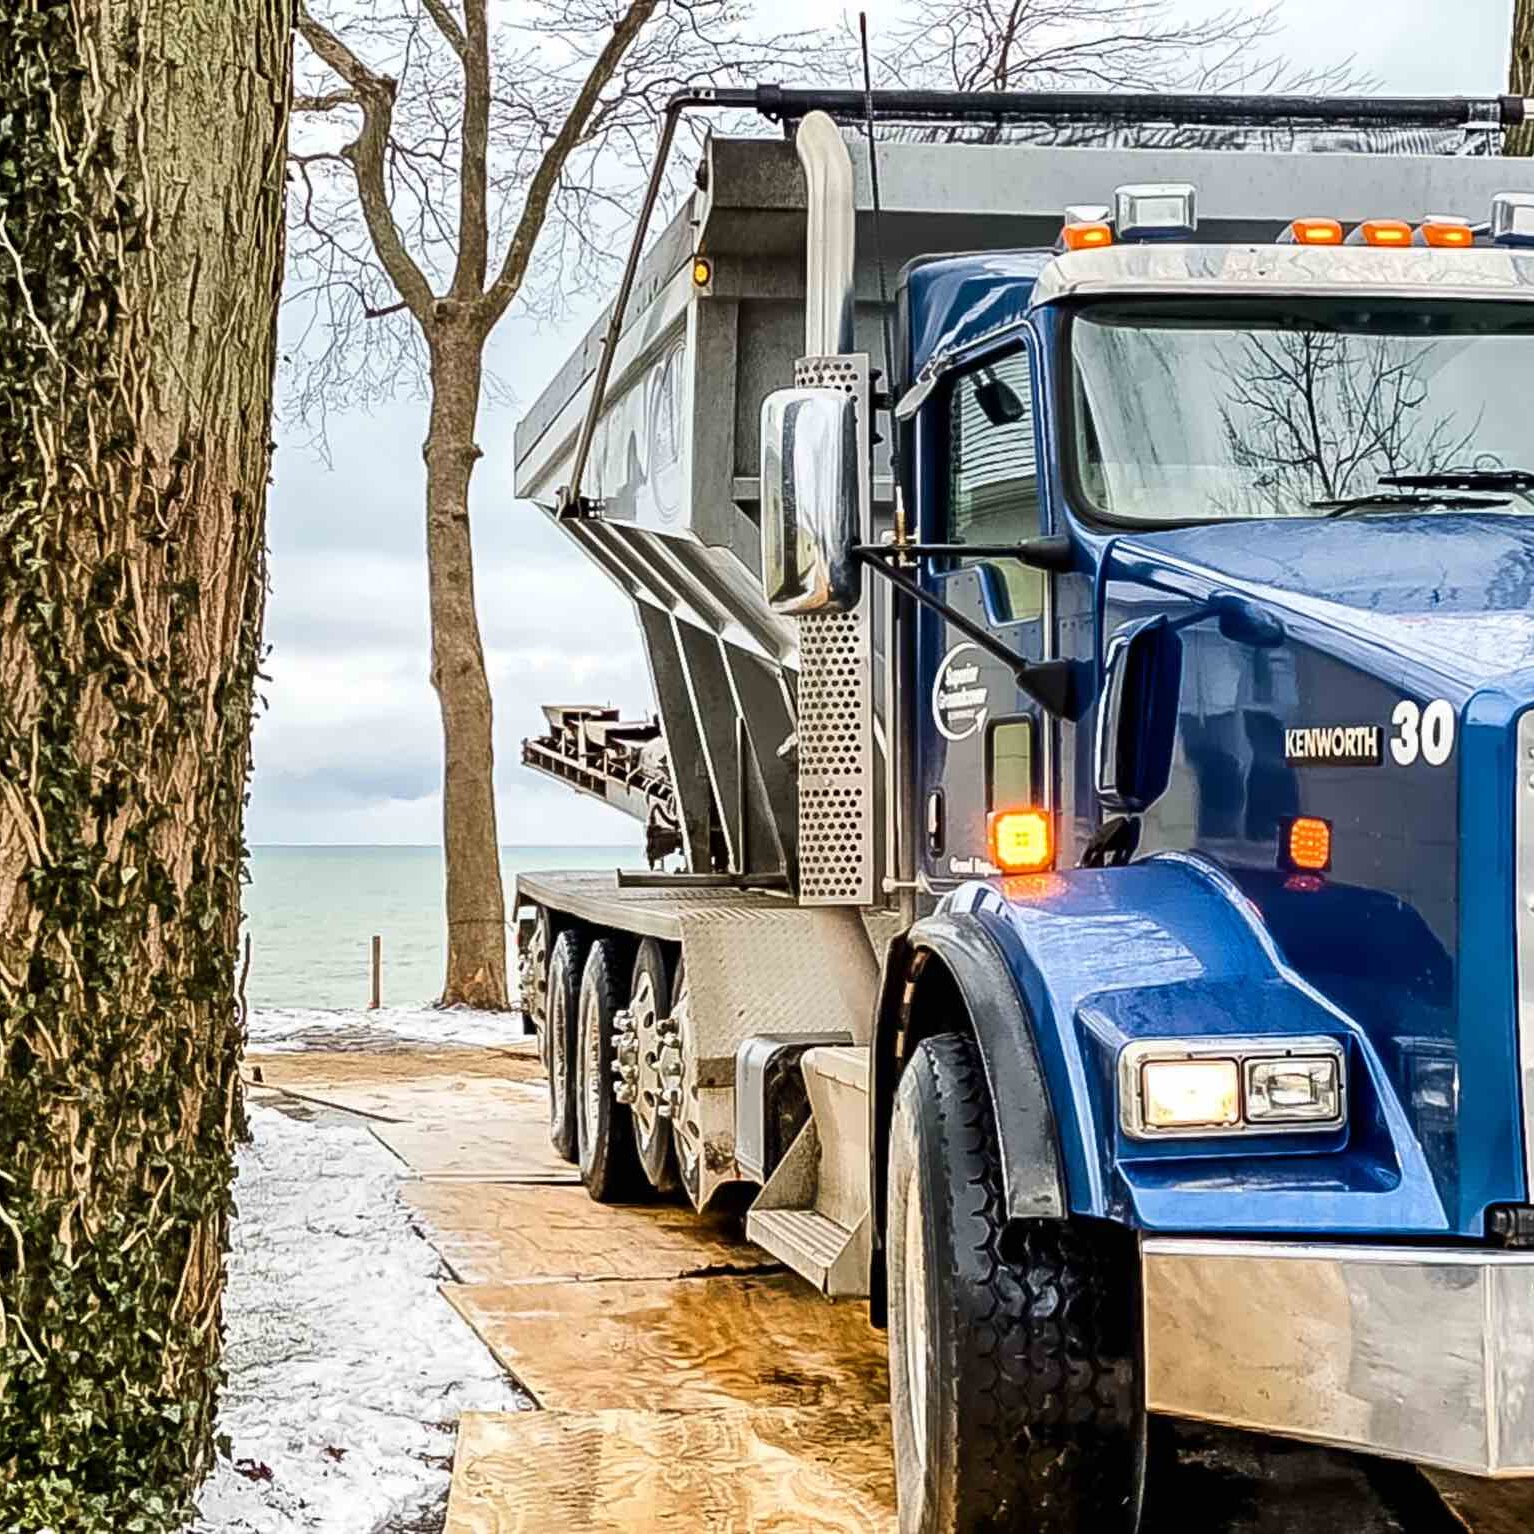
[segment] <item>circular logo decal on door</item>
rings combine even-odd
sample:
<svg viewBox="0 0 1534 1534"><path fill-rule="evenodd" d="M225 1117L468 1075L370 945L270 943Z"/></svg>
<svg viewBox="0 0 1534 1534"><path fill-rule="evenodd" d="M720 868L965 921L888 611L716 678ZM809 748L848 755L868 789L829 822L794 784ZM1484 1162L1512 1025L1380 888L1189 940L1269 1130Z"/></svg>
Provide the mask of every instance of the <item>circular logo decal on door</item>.
<svg viewBox="0 0 1534 1534"><path fill-rule="evenodd" d="M980 679L979 646L967 641L950 648L937 671L932 696L932 714L939 733L950 742L961 742L977 734L984 728L988 715L988 689Z"/></svg>

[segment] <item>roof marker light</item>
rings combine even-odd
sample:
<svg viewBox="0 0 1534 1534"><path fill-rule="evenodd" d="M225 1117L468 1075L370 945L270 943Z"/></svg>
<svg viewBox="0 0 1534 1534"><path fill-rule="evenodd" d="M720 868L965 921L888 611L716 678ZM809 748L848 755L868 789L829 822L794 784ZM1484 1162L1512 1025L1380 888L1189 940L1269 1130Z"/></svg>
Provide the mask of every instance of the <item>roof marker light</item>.
<svg viewBox="0 0 1534 1534"><path fill-rule="evenodd" d="M1413 229L1405 221L1390 219L1371 219L1363 221L1348 237L1346 244L1398 248L1410 246L1413 239Z"/></svg>
<svg viewBox="0 0 1534 1534"><path fill-rule="evenodd" d="M1119 187L1115 194L1115 224L1120 240L1127 241L1191 238L1197 231L1196 204L1196 188L1188 184L1144 184Z"/></svg>
<svg viewBox="0 0 1534 1534"><path fill-rule="evenodd" d="M1279 243L1315 246L1342 245L1344 236L1341 223L1335 219L1307 217L1294 219L1279 236Z"/></svg>
<svg viewBox="0 0 1534 1534"><path fill-rule="evenodd" d="M1504 192L1496 195L1492 201L1490 228L1492 240L1499 245L1513 247L1534 246L1534 193Z"/></svg>
<svg viewBox="0 0 1534 1534"><path fill-rule="evenodd" d="M1030 874L1048 871L1054 864L1054 830L1052 817L1048 811L1033 807L1024 807L993 812L988 818L988 837L991 862L1005 874Z"/></svg>
<svg viewBox="0 0 1534 1534"><path fill-rule="evenodd" d="M1078 205L1065 208L1065 223L1062 229L1058 248L1068 251L1108 247L1115 241L1108 207L1099 205Z"/></svg>
<svg viewBox="0 0 1534 1534"><path fill-rule="evenodd" d="M1436 248L1464 249L1474 246L1475 234L1468 220L1446 215L1428 215L1418 227L1414 240L1415 244Z"/></svg>

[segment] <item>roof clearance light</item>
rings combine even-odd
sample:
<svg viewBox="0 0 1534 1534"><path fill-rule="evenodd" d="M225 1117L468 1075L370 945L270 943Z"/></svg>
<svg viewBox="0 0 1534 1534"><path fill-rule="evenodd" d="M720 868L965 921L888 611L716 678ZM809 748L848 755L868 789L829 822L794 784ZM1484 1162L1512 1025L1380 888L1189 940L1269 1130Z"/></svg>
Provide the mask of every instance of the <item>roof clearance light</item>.
<svg viewBox="0 0 1534 1534"><path fill-rule="evenodd" d="M1315 246L1329 246L1343 244L1343 228L1338 220L1326 218L1300 218L1292 221L1281 234L1279 243Z"/></svg>
<svg viewBox="0 0 1534 1534"><path fill-rule="evenodd" d="M1410 225L1401 220L1383 219L1373 219L1362 222L1350 235L1345 243L1352 245L1365 245L1396 248L1410 246L1413 240L1413 231Z"/></svg>
<svg viewBox="0 0 1534 1534"><path fill-rule="evenodd" d="M1052 817L1047 811L1032 807L996 811L988 817L988 837L991 862L1005 874L1032 874L1048 871L1054 863L1054 831Z"/></svg>
<svg viewBox="0 0 1534 1534"><path fill-rule="evenodd" d="M1513 192L1496 194L1492 203L1490 227L1492 240L1498 245L1514 247L1534 246L1534 194Z"/></svg>
<svg viewBox="0 0 1534 1534"><path fill-rule="evenodd" d="M1068 251L1109 247L1115 240L1107 206L1093 205L1066 207L1064 224L1058 248Z"/></svg>
<svg viewBox="0 0 1534 1534"><path fill-rule="evenodd" d="M1197 231L1195 186L1185 184L1145 184L1120 187L1115 194L1115 224L1120 240L1127 241L1191 238Z"/></svg>
<svg viewBox="0 0 1534 1534"><path fill-rule="evenodd" d="M1437 248L1463 249L1474 246L1475 234L1468 221L1453 216L1429 215L1419 226L1414 240L1415 244Z"/></svg>

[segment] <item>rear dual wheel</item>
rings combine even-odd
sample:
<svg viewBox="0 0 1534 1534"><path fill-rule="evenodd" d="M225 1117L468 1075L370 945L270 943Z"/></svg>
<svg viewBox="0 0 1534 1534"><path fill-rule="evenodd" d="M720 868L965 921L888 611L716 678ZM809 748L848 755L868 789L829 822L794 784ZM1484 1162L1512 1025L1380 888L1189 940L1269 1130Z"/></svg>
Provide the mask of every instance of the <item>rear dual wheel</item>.
<svg viewBox="0 0 1534 1534"><path fill-rule="evenodd" d="M580 985L577 1034L578 1077L576 1103L578 1158L582 1179L592 1199L603 1204L634 1201L643 1192L644 1180L636 1149L632 1116L628 1107L618 1102L615 1093L615 1018L620 1008L619 977L626 974L621 948L615 939L604 937L593 941L585 962Z"/></svg>
<svg viewBox="0 0 1534 1534"><path fill-rule="evenodd" d="M651 937L640 942L633 970L629 1004L636 1072L634 1101L631 1112L637 1158L650 1185L658 1192L672 1192L678 1185L671 1126L661 1065L663 1030L671 1014L672 979L661 944Z"/></svg>
<svg viewBox="0 0 1534 1534"><path fill-rule="evenodd" d="M1131 1234L1115 1226L1076 1219L1006 1223L998 1144L988 1085L973 1041L951 1033L920 1043L899 1085L890 1145L888 1233L891 1390L900 1534L1132 1534L1139 1524L1146 1445L1137 1251Z"/></svg>
<svg viewBox="0 0 1534 1534"><path fill-rule="evenodd" d="M577 1021L585 945L577 929L566 927L554 941L548 967L541 1043L550 1092L550 1141L556 1153L568 1162L577 1161L576 1091Z"/></svg>

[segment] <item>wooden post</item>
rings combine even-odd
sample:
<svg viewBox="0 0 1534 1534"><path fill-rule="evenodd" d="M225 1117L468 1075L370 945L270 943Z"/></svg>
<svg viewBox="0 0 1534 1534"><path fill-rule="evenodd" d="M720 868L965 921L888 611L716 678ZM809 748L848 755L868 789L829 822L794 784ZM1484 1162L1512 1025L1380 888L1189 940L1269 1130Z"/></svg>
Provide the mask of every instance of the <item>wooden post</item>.
<svg viewBox="0 0 1534 1534"><path fill-rule="evenodd" d="M371 976L369 1010L378 1010L381 1006L381 935L374 935L371 940Z"/></svg>

